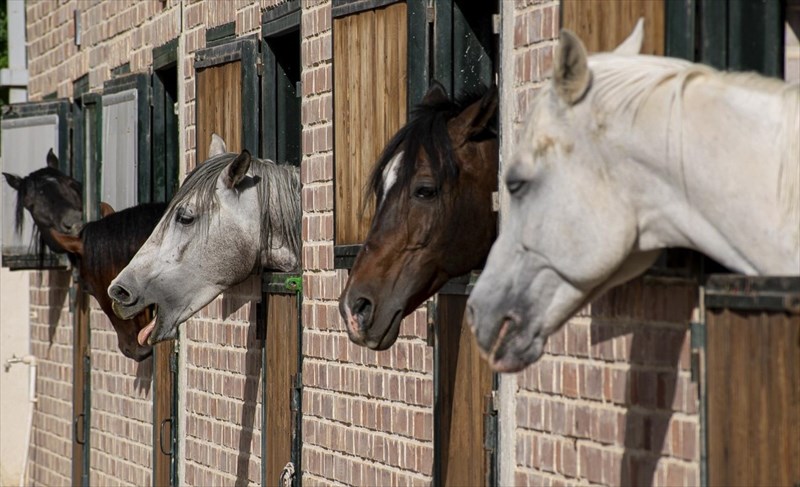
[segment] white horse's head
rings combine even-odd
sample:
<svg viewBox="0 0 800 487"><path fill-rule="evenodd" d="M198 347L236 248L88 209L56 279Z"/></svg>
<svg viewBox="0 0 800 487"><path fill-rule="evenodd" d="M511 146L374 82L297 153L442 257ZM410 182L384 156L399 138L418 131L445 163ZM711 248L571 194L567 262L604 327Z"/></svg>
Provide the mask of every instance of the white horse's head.
<svg viewBox="0 0 800 487"><path fill-rule="evenodd" d="M177 337L177 327L227 288L244 280L259 266L285 271L294 270L299 263L298 252L297 218L299 214L299 182L296 169L280 167L253 158L246 150L238 154L228 153L223 140L215 134L209 150L209 159L191 173L170 204L164 216L152 234L128 265L111 283L108 292L114 303L114 312L123 319L134 315L148 305L157 304L156 320L139 333L139 342L156 343Z"/></svg>
<svg viewBox="0 0 800 487"><path fill-rule="evenodd" d="M635 253L636 220L624 197L604 182L606 169L592 139L608 129L592 110L591 104L582 102L591 88L593 79L583 44L573 33L563 30L555 56L553 81L538 94L526 129L505 172L505 182L510 193L510 205L503 218L502 231L491 251L486 267L469 299L469 317L479 344L497 371L516 371L537 360L543 351L547 338L592 297L627 276L649 266L658 253ZM640 24L630 38L619 47L616 55L630 55L641 46L641 28Z"/></svg>

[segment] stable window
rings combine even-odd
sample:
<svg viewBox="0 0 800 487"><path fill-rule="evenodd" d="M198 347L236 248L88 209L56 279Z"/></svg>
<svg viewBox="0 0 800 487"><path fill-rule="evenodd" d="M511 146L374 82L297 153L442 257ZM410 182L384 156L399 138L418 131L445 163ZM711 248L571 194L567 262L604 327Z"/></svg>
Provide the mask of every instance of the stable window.
<svg viewBox="0 0 800 487"><path fill-rule="evenodd" d="M108 203L117 211L134 206L141 202L150 201L152 185L150 179L151 168L150 127L150 101L149 76L141 73L120 76L105 82L102 99L101 174L99 183L101 201Z"/></svg>
<svg viewBox="0 0 800 487"><path fill-rule="evenodd" d="M408 109L420 101L428 85L429 61L428 51L429 27L426 15L426 2L418 0L402 1L333 1L334 146L335 188L334 205L335 258L337 267L350 267L360 245L366 237L374 210L374 204L366 193L369 175L384 146L406 121Z"/></svg>
<svg viewBox="0 0 800 487"><path fill-rule="evenodd" d="M257 66L258 46L256 38L245 38L228 42L198 51L195 57L196 83L196 164L200 164L208 158L208 151L212 133L218 133L225 141L229 152L239 152L245 148L254 155L260 156L258 139L259 125L257 106L259 98Z"/></svg>
<svg viewBox="0 0 800 487"><path fill-rule="evenodd" d="M16 104L4 107L0 124L3 171L22 177L46 166L47 153L52 148L59 160L59 169L66 175L72 175L69 132L71 113L70 101L63 99L50 101ZM27 210L23 211L21 232L17 232L15 226L15 212L18 192L2 181L2 258L3 266L15 269L27 269L64 268L67 264L66 258L50 252L41 241L37 242L34 238L36 234L33 220ZM42 252L37 254L37 248Z"/></svg>

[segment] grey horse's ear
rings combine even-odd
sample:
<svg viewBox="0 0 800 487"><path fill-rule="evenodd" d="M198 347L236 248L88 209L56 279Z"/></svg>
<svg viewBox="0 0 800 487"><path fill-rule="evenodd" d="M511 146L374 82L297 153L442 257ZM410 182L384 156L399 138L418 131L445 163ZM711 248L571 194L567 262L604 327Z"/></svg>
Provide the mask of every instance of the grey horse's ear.
<svg viewBox="0 0 800 487"><path fill-rule="evenodd" d="M52 148L51 148L48 153L46 157L47 166L54 169L58 169L59 167L59 161L57 157L54 153Z"/></svg>
<svg viewBox="0 0 800 487"><path fill-rule="evenodd" d="M640 17L631 33L614 51L615 54L626 55L635 55L640 54L642 48L644 35L644 18Z"/></svg>
<svg viewBox="0 0 800 487"><path fill-rule="evenodd" d="M582 99L591 84L591 72L588 66L588 58L586 50L580 39L572 32L566 29L561 29L559 44L556 50L554 62L554 79L553 86L557 94L569 105L573 105Z"/></svg>
<svg viewBox="0 0 800 487"><path fill-rule="evenodd" d="M231 189L237 186L245 176L251 164L251 155L248 150L243 150L225 169L223 173L223 182L228 189Z"/></svg>
<svg viewBox="0 0 800 487"><path fill-rule="evenodd" d="M211 140L208 153L208 158L218 155L223 154L228 152L224 139L216 133L212 133Z"/></svg>
<svg viewBox="0 0 800 487"><path fill-rule="evenodd" d="M3 172L2 173L6 180L9 185L15 190L19 191L22 184L22 178L12 174Z"/></svg>
<svg viewBox="0 0 800 487"><path fill-rule="evenodd" d="M433 80L430 85L429 89L424 96L421 103L424 105L430 105L445 102L449 100L446 90L442 84L438 80Z"/></svg>

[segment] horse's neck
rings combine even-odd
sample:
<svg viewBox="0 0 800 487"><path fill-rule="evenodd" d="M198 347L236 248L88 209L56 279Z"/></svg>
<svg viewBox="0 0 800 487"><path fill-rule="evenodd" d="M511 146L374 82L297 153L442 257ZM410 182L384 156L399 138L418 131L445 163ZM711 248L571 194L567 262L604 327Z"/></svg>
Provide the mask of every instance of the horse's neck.
<svg viewBox="0 0 800 487"><path fill-rule="evenodd" d="M655 135L639 132L639 154L648 154L649 177L639 178L649 183L648 187L639 187L637 197L646 200L646 212L640 212L640 226L649 231L642 234L643 245L682 246L699 250L734 269L747 274L800 274L800 229L798 223L798 186L789 187L790 194L779 195L784 177L799 177L797 167L800 155L786 156L792 134L785 127L787 119L785 102L780 95L740 86L724 89L719 79L709 80L701 79L689 84L677 105L671 103L674 90L664 89L645 105L637 120L658 120ZM643 126L653 128L653 122L644 121Z"/></svg>
<svg viewBox="0 0 800 487"><path fill-rule="evenodd" d="M291 271L297 269L300 263L295 247L299 241L299 219L301 215L299 203L299 170L291 166L279 166L271 162L262 162L262 172L267 184L267 193L261 202L263 206L261 210L264 217L262 221L262 232L268 238L262 238L261 259L261 268L282 271Z"/></svg>

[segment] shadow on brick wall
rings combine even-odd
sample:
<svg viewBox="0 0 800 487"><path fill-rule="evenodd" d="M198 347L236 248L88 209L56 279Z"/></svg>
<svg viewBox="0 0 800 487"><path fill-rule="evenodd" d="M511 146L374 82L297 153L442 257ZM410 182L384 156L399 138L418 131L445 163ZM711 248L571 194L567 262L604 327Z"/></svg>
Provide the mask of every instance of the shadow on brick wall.
<svg viewBox="0 0 800 487"><path fill-rule="evenodd" d="M146 395L150 391L153 377L153 366L154 360L152 355L140 363L139 361L136 366L136 373L134 381L134 388L138 393Z"/></svg>
<svg viewBox="0 0 800 487"><path fill-rule="evenodd" d="M601 360L630 363L628 371L608 371L628 375L622 380L604 380L607 390L599 393L626 407L625 424L620 426L620 432L624 437L624 452L619 473L620 485L650 486L667 479L655 480L658 461L666 455L685 459L685 451L696 447L691 438L684 439L687 445L673 437L668 446L666 442L673 412L694 413L696 406L688 389L693 385L685 380L679 380L679 372L689 370L689 328L698 295L696 283L685 280L672 280L644 277L612 290L591 305L591 333L592 353Z"/></svg>
<svg viewBox="0 0 800 487"><path fill-rule="evenodd" d="M47 321L48 325L49 345L53 345L55 336L62 312L67 304L65 302L68 295L71 282L71 277L69 271L49 271L48 310Z"/></svg>
<svg viewBox="0 0 800 487"><path fill-rule="evenodd" d="M247 329L247 336L245 360L245 372L246 376L243 393L243 402L241 420L241 430L239 441L235 487L250 485L250 464L253 434L255 427L255 415L260 411L258 397L262 365L262 345L256 338L255 332L256 312L256 306L254 302L250 305L248 322L252 325ZM227 307L223 305L227 317L228 313Z"/></svg>

